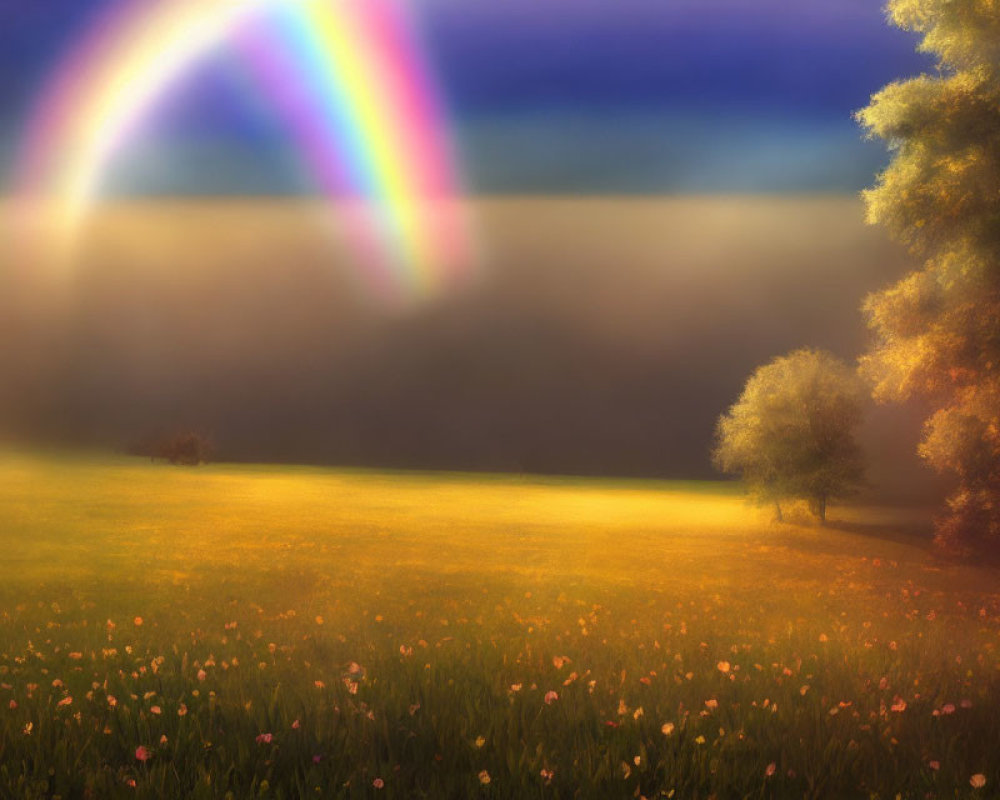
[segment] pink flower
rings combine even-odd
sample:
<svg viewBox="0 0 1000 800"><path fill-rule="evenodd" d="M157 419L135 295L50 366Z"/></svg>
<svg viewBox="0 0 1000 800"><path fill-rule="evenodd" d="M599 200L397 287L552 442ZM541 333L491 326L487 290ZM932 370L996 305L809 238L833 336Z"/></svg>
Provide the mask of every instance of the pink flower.
<svg viewBox="0 0 1000 800"><path fill-rule="evenodd" d="M199 669L197 673L197 679L200 681L205 681L207 677L207 672L203 669Z"/></svg>
<svg viewBox="0 0 1000 800"><path fill-rule="evenodd" d="M956 709L954 704L948 703L944 705L940 710L942 715L949 715L954 713Z"/></svg>
<svg viewBox="0 0 1000 800"><path fill-rule="evenodd" d="M136 748L135 753L135 757L138 761L142 762L146 762L151 758L152 754L150 750L144 746L142 744Z"/></svg>
<svg viewBox="0 0 1000 800"><path fill-rule="evenodd" d="M546 783L550 783L554 776L554 771L547 769L542 769L540 772L540 776L544 779Z"/></svg>
<svg viewBox="0 0 1000 800"><path fill-rule="evenodd" d="M936 760L933 760L928 763L929 769L936 771L940 769L940 762Z"/></svg>
<svg viewBox="0 0 1000 800"><path fill-rule="evenodd" d="M375 789L380 789L384 788L384 780L378 777L373 780L372 784Z"/></svg>
<svg viewBox="0 0 1000 800"><path fill-rule="evenodd" d="M544 695L544 701L548 706L555 702L559 699L558 692L551 690Z"/></svg>
<svg viewBox="0 0 1000 800"><path fill-rule="evenodd" d="M978 773L971 776L970 780L970 784L975 788L982 788L986 783L986 776L980 773Z"/></svg>
<svg viewBox="0 0 1000 800"><path fill-rule="evenodd" d="M907 707L906 701L901 698L897 698L891 707L891 711L901 713L905 711Z"/></svg>
<svg viewBox="0 0 1000 800"><path fill-rule="evenodd" d="M300 720L298 719L297 719L293 721L292 726L291 724L292 729L298 730L301 726Z"/></svg>
<svg viewBox="0 0 1000 800"><path fill-rule="evenodd" d="M259 744L270 744L273 739L273 733L262 733L256 736L256 742Z"/></svg>
<svg viewBox="0 0 1000 800"><path fill-rule="evenodd" d="M322 760L322 756L323 755L315 754L312 758L314 764L319 764Z"/></svg>
<svg viewBox="0 0 1000 800"><path fill-rule="evenodd" d="M774 775L776 771L776 762L771 762L766 768L764 773L766 777L770 777Z"/></svg>

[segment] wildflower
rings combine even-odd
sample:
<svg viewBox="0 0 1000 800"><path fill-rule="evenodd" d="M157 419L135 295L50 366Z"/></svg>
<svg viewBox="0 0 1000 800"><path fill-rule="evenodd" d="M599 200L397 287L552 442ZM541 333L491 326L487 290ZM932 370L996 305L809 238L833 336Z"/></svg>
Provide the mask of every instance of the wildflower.
<svg viewBox="0 0 1000 800"><path fill-rule="evenodd" d="M25 735L31 735L33 730L33 722L29 722L24 725L22 732Z"/></svg>
<svg viewBox="0 0 1000 800"><path fill-rule="evenodd" d="M382 778L377 777L373 780L372 784L375 789L380 789L384 788L384 782Z"/></svg>
<svg viewBox="0 0 1000 800"><path fill-rule="evenodd" d="M116 697L112 695L108 695L107 698L108 705L113 708L117 706L118 702Z"/></svg>
<svg viewBox="0 0 1000 800"><path fill-rule="evenodd" d="M475 747L480 748L484 746L486 742L486 738L482 736L478 736L475 741Z"/></svg>
<svg viewBox="0 0 1000 800"><path fill-rule="evenodd" d="M142 744L136 748L135 753L135 757L138 761L142 762L146 762L150 759L152 755L151 751L144 746Z"/></svg>
<svg viewBox="0 0 1000 800"><path fill-rule="evenodd" d="M17 702L14 700L12 698L9 702L9 709L11 710L15 710L18 706Z"/></svg>
<svg viewBox="0 0 1000 800"><path fill-rule="evenodd" d="M204 669L199 669L197 673L197 679L202 682L206 680L207 674Z"/></svg>
<svg viewBox="0 0 1000 800"><path fill-rule="evenodd" d="M409 713L412 717L421 707L419 703L409 705Z"/></svg>
<svg viewBox="0 0 1000 800"><path fill-rule="evenodd" d="M322 689L326 687L325 683L321 680L318 680L314 681L314 686L319 689Z"/></svg>
<svg viewBox="0 0 1000 800"><path fill-rule="evenodd" d="M633 719L637 720L644 715L644 711L641 706L634 711L633 715Z"/></svg>
<svg viewBox="0 0 1000 800"><path fill-rule="evenodd" d="M705 744L706 740L704 736L703 735L699 735L699 736L695 738L695 742L700 745Z"/></svg>
<svg viewBox="0 0 1000 800"><path fill-rule="evenodd" d="M765 769L765 777L770 777L774 775L776 771L776 762L770 762Z"/></svg>
<svg viewBox="0 0 1000 800"><path fill-rule="evenodd" d="M315 618L315 623L318 625L323 625L324 623L324 619L321 615L317 615Z"/></svg>
<svg viewBox="0 0 1000 800"><path fill-rule="evenodd" d="M544 701L548 706L555 702L559 699L558 693L552 690L550 690L544 695Z"/></svg>
<svg viewBox="0 0 1000 800"><path fill-rule="evenodd" d="M515 693L520 692L524 684L518 683L510 685L510 692Z"/></svg>
<svg viewBox="0 0 1000 800"><path fill-rule="evenodd" d="M972 708L973 704L971 700L967 699L963 699L960 703L961 708L968 709Z"/></svg>
<svg viewBox="0 0 1000 800"><path fill-rule="evenodd" d="M718 702L715 698L706 700L704 704L707 709L713 710L718 708Z"/></svg>
<svg viewBox="0 0 1000 800"><path fill-rule="evenodd" d="M319 764L322 760L322 755L316 754L314 754L312 758L313 763L315 764Z"/></svg>
<svg viewBox="0 0 1000 800"><path fill-rule="evenodd" d="M900 713L905 711L907 707L906 701L901 698L897 697L890 710L894 712Z"/></svg>
<svg viewBox="0 0 1000 800"><path fill-rule="evenodd" d="M940 708L940 713L944 715L949 715L954 713L956 709L954 704L948 703Z"/></svg>
<svg viewBox="0 0 1000 800"><path fill-rule="evenodd" d="M182 703L179 706L179 707L177 712L178 716L185 716L188 712L186 704Z"/></svg>
<svg viewBox="0 0 1000 800"><path fill-rule="evenodd" d="M262 733L257 735L255 741L259 744L268 744L272 743L273 739L273 733Z"/></svg>
<svg viewBox="0 0 1000 800"><path fill-rule="evenodd" d="M669 736L674 732L675 728L674 723L670 722L666 722L661 726L661 731L664 735Z"/></svg>
<svg viewBox="0 0 1000 800"><path fill-rule="evenodd" d="M491 783L491 778L487 770L483 770L478 773L478 778L481 785L487 785Z"/></svg>
<svg viewBox="0 0 1000 800"><path fill-rule="evenodd" d="M975 788L982 788L986 783L986 776L980 773L978 773L971 776L970 780L970 784Z"/></svg>
<svg viewBox="0 0 1000 800"><path fill-rule="evenodd" d="M805 696L805 694L809 691L810 687L809 685L804 685L799 689L800 695Z"/></svg>
<svg viewBox="0 0 1000 800"><path fill-rule="evenodd" d="M292 729L298 730L301 726L300 721L299 719L295 719L291 725Z"/></svg>
<svg viewBox="0 0 1000 800"><path fill-rule="evenodd" d="M932 760L928 762L929 769L936 771L940 769L940 762L936 760Z"/></svg>
<svg viewBox="0 0 1000 800"><path fill-rule="evenodd" d="M157 705L153 705L150 709L150 712L155 715L159 715L163 712L162 711L161 707Z"/></svg>
<svg viewBox="0 0 1000 800"><path fill-rule="evenodd" d="M57 705L59 707L64 707L72 704L74 699L70 696L67 696L58 702Z"/></svg>
<svg viewBox="0 0 1000 800"><path fill-rule="evenodd" d="M731 668L730 662L726 661L719 661L717 664L717 669L721 672L725 674L730 672Z"/></svg>
<svg viewBox="0 0 1000 800"><path fill-rule="evenodd" d="M140 628L143 624L143 618L140 616L136 616L133 621L135 626Z"/></svg>
<svg viewBox="0 0 1000 800"><path fill-rule="evenodd" d="M820 635L818 640L822 643L828 642L828 636L824 633Z"/></svg>
<svg viewBox="0 0 1000 800"><path fill-rule="evenodd" d="M551 770L543 768L540 772L540 775L547 784L551 782L554 776L554 772Z"/></svg>

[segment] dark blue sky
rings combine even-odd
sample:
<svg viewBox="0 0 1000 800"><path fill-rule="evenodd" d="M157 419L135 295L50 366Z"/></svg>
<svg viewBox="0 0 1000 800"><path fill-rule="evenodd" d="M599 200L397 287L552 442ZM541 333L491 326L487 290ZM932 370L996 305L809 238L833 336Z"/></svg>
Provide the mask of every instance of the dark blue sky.
<svg viewBox="0 0 1000 800"><path fill-rule="evenodd" d="M471 190L483 192L714 192L855 191L868 183L886 157L881 145L864 142L850 115L885 83L929 68L928 60L914 52L915 38L888 27L878 1L852 0L415 0L429 48L445 93ZM193 76L185 92L163 107L117 160L108 181L112 190L135 192L226 193L293 193L307 188L276 117L248 93L238 66L222 55ZM59 55L102 3L74 0L0 0L0 153L8 165L28 107Z"/></svg>

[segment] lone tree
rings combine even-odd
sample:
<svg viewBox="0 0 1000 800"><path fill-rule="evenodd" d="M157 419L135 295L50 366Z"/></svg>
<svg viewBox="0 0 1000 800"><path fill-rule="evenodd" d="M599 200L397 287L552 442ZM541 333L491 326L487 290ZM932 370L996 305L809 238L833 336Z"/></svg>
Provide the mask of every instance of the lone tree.
<svg viewBox="0 0 1000 800"><path fill-rule="evenodd" d="M741 475L751 493L761 502L774 502L778 521L782 520L780 501L787 498L807 500L813 513L824 523L829 499L847 496L863 483L864 467L861 451L854 439L854 431L861 421L863 390L854 371L827 352L803 348L757 369L749 379L738 401L718 420L713 461L721 471Z"/></svg>
<svg viewBox="0 0 1000 800"><path fill-rule="evenodd" d="M918 453L938 471L955 474L959 485L948 501L950 513L938 520L937 543L950 550L968 552L1000 549L1000 5L993 0L892 0L887 10L896 26L922 34L920 49L938 57L938 72L886 86L857 117L871 136L885 140L894 152L893 161L865 195L868 223L883 225L923 262L923 268L865 300L864 310L875 341L869 353L862 358L861 370L873 383L876 401L901 402L915 396L931 410Z"/></svg>

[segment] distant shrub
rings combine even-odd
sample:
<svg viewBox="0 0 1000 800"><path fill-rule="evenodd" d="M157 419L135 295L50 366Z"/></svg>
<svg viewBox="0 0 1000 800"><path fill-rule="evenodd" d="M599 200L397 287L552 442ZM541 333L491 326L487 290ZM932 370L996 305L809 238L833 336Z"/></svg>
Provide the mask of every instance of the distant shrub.
<svg viewBox="0 0 1000 800"><path fill-rule="evenodd" d="M213 448L208 437L193 431L185 431L166 436L153 438L135 443L126 449L129 454L147 456L152 460L163 459L173 464L195 466L210 460Z"/></svg>

